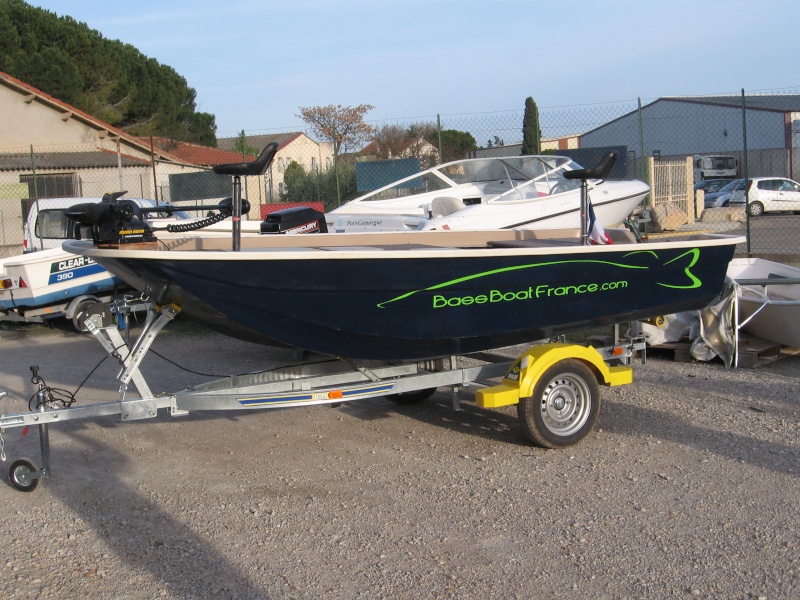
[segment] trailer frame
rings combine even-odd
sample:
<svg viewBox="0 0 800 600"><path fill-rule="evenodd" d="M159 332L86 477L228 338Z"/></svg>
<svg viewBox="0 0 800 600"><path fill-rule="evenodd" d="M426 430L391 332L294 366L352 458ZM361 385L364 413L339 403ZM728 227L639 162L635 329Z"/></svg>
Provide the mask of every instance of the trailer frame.
<svg viewBox="0 0 800 600"><path fill-rule="evenodd" d="M49 425L66 421L81 420L117 415L122 422L153 418L164 410L176 417L196 411L227 410L252 410L329 404L335 407L345 402L385 396L402 405L421 402L442 387L452 388L452 408L459 411L462 390L470 386L478 389L478 406L487 408L520 402L543 374L542 368L532 368L533 363L549 367L568 359L586 362L598 384L619 385L631 382L630 361L635 352L645 350L644 339L629 340L610 348L595 349L561 343L537 346L515 357L493 351L413 362L355 361L335 357L315 362L307 362L257 373L229 376L164 395L153 395L139 367L159 332L181 312L178 306L154 307L148 311L144 326L133 344L123 335L129 333L119 315L141 307L129 299L118 299L111 302L94 304L87 310L86 327L108 353L120 362L118 396L116 400L80 406L67 405L53 397L38 374L38 367L31 367L34 383L38 385L35 411L0 415L0 459L6 460L2 436L5 429L35 426L39 430L41 468L24 459L14 461L9 470L10 484L19 491L33 491L40 480L51 475ZM599 409L598 397L583 398L592 409L594 417L586 427L562 441L556 432L554 443L545 444L532 433L530 423L525 426L533 442L550 447L572 446L589 432ZM561 396L552 404L561 411L565 391L568 401L574 387L562 386ZM458 366L459 358L469 358L472 366ZM503 378L500 386L490 387L489 380ZM127 396L132 384L139 396ZM621 366L609 367L606 362L619 362ZM526 375L520 377L521 364ZM483 397L496 399L484 402Z"/></svg>

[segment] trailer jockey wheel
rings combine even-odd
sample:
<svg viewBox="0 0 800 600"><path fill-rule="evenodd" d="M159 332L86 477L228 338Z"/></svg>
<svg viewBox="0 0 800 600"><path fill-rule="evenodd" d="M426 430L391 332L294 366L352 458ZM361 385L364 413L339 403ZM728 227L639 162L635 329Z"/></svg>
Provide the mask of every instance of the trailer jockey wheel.
<svg viewBox="0 0 800 600"><path fill-rule="evenodd" d="M9 470L9 479L11 484L16 490L24 492L31 492L37 487L39 480L37 469L28 461L20 458L12 463Z"/></svg>
<svg viewBox="0 0 800 600"><path fill-rule="evenodd" d="M86 326L87 311L89 307L97 303L99 301L89 298L81 301L76 308L72 321L74 328L80 333L84 333L88 332L88 328Z"/></svg>
<svg viewBox="0 0 800 600"><path fill-rule="evenodd" d="M598 382L593 372L584 362L574 359L564 359L548 368L538 380L534 388L532 396L520 399L518 406L518 416L528 436L535 444L547 448L561 448L575 444L590 432L598 417L600 405L600 394Z"/></svg>

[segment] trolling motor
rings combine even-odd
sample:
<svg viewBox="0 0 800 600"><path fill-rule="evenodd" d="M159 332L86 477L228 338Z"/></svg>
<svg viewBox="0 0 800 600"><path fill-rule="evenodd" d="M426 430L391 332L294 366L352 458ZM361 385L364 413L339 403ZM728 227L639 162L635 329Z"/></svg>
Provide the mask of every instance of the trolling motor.
<svg viewBox="0 0 800 600"><path fill-rule="evenodd" d="M143 219L150 213L166 213L170 215L184 208L168 205L141 207L131 199L119 200L125 191L104 194L101 203L85 203L74 205L64 212L67 217L76 222L74 236L77 240L88 238L87 228L95 245L116 247L122 245L149 243L157 241L153 231L165 230L172 233L181 233L197 230L223 220L233 214L233 198L227 198L214 205L201 205L192 207L193 210L220 211L202 219L185 222L172 223L164 227L154 228ZM241 210L243 214L249 213L250 205L246 199L241 199Z"/></svg>

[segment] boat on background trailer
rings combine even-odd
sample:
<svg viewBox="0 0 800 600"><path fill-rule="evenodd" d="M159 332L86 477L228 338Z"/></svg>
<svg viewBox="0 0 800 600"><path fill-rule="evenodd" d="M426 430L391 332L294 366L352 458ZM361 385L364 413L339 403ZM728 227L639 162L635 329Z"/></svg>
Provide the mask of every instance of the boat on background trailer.
<svg viewBox="0 0 800 600"><path fill-rule="evenodd" d="M231 225L225 222L227 205L224 201L214 205L203 205L202 209L219 211L215 217L195 218L178 207L148 199L134 198L120 198L127 192L113 192L100 197L74 198L44 198L33 206L26 222L24 246L30 250L18 256L0 258L0 321L23 322L42 322L61 317L71 319L77 330L82 331L85 310L94 303L109 300L124 289L129 291L123 281L86 256L77 256L62 249L63 241L75 236L74 223L64 215L66 210L79 202L90 211L89 205L101 207L114 201L117 206L130 208L132 215L146 219L148 227L163 231L162 235L169 236L175 231L185 233L198 225L211 226L212 230L204 235L230 235Z"/></svg>
<svg viewBox="0 0 800 600"><path fill-rule="evenodd" d="M117 288L124 285L122 281L89 258L68 253L58 247L0 260L0 320L18 322L42 322L50 318L64 317L71 319L76 328L81 330L81 315L90 304L111 298Z"/></svg>
<svg viewBox="0 0 800 600"><path fill-rule="evenodd" d="M800 268L794 266L759 258L736 258L731 261L727 274L736 283L737 321L737 328L759 338L790 347L800 348Z"/></svg>
<svg viewBox="0 0 800 600"><path fill-rule="evenodd" d="M526 155L518 156L465 159L442 164L409 176L350 201L326 214L327 230L335 232L414 231L449 229L453 230L516 229L553 229L575 227L580 218L581 196L580 182L566 177L567 173L582 170L581 166L568 157L551 155ZM650 189L646 183L636 180L612 180L597 178L587 183L596 219L606 228L623 223L644 200Z"/></svg>

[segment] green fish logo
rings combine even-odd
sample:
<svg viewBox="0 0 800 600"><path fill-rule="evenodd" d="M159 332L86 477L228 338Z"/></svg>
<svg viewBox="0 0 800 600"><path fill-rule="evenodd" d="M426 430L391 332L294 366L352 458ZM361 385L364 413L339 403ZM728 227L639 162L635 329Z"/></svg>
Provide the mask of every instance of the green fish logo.
<svg viewBox="0 0 800 600"><path fill-rule="evenodd" d="M378 308L384 308L389 304L406 299L418 293L440 290L468 281L481 279L504 273L551 266L569 264L595 264L610 265L617 268L627 270L650 270L652 266L595 259L574 259L576 260L546 261L489 270L461 277L432 285L425 288L411 291L377 304ZM692 273L692 269L700 258L700 248L693 248L658 266L666 266L684 260L688 263L683 270L687 279L686 283L680 285L656 282L657 285L672 289L695 289L702 286L702 282ZM623 255L623 259L638 256L651 256L657 261L659 257L655 250L638 250Z"/></svg>

